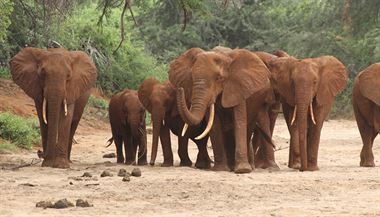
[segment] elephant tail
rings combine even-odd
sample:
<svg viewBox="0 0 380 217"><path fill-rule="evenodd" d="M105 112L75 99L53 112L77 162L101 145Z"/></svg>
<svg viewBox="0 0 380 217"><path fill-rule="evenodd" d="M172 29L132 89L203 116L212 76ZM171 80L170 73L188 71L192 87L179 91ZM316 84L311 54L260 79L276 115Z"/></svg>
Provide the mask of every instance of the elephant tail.
<svg viewBox="0 0 380 217"><path fill-rule="evenodd" d="M261 133L266 141L274 148L276 147L271 137L271 136L266 133L265 132L259 125L258 128L258 129Z"/></svg>
<svg viewBox="0 0 380 217"><path fill-rule="evenodd" d="M110 146L114 141L113 137L112 137L107 141L106 148Z"/></svg>

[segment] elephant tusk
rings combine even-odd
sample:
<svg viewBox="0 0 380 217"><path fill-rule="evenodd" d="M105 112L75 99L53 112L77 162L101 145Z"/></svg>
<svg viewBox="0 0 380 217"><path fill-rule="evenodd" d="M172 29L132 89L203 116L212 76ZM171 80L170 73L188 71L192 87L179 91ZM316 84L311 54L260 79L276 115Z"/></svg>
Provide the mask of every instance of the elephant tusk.
<svg viewBox="0 0 380 217"><path fill-rule="evenodd" d="M64 104L64 108L65 116L67 116L67 101L65 98L63 102Z"/></svg>
<svg viewBox="0 0 380 217"><path fill-rule="evenodd" d="M214 105L213 103L210 107L210 115L206 128L203 133L195 138L195 139L199 140L203 138L208 134L212 127L214 119L214 113L215 113L214 109Z"/></svg>
<svg viewBox="0 0 380 217"><path fill-rule="evenodd" d="M184 136L188 128L188 124L185 123L181 134L182 138Z"/></svg>
<svg viewBox="0 0 380 217"><path fill-rule="evenodd" d="M46 98L44 98L43 101L43 110L42 114L44 123L47 125L47 117L46 119L47 113L46 115L47 108L46 110L47 105Z"/></svg>
<svg viewBox="0 0 380 217"><path fill-rule="evenodd" d="M293 113L293 116L291 121L291 125L293 125L296 118L297 107L296 105Z"/></svg>
<svg viewBox="0 0 380 217"><path fill-rule="evenodd" d="M314 125L316 125L316 122L314 117L313 108L312 101L310 104L310 108L311 118Z"/></svg>

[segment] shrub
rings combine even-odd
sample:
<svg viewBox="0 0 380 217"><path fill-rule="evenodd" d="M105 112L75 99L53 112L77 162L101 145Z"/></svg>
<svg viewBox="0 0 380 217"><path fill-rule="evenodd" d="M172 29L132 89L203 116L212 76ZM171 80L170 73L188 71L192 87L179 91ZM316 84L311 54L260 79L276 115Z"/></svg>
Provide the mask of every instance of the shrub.
<svg viewBox="0 0 380 217"><path fill-rule="evenodd" d="M95 97L91 95L88 101L88 105L99 109L108 110L108 106L109 104L106 100L99 98Z"/></svg>
<svg viewBox="0 0 380 217"><path fill-rule="evenodd" d="M5 139L10 141L19 147L30 149L33 145L37 144L40 140L38 121L34 119L20 117L9 112L0 113L0 136Z"/></svg>

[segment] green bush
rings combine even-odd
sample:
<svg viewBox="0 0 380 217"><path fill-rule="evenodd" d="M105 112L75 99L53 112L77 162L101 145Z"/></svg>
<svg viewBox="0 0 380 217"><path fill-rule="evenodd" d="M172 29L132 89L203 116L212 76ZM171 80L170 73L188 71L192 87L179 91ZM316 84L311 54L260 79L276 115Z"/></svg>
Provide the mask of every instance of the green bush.
<svg viewBox="0 0 380 217"><path fill-rule="evenodd" d="M108 106L109 104L106 100L99 98L97 98L91 95L88 101L88 105L99 109L108 110Z"/></svg>
<svg viewBox="0 0 380 217"><path fill-rule="evenodd" d="M0 67L0 78L7 79L11 79L11 75L9 69L4 67Z"/></svg>
<svg viewBox="0 0 380 217"><path fill-rule="evenodd" d="M16 149L17 147L15 144L11 143L0 143L0 150L9 150L11 151Z"/></svg>
<svg viewBox="0 0 380 217"><path fill-rule="evenodd" d="M20 117L9 112L0 113L0 136L5 139L10 141L19 147L30 149L33 145L37 144L40 140L38 121L34 119Z"/></svg>

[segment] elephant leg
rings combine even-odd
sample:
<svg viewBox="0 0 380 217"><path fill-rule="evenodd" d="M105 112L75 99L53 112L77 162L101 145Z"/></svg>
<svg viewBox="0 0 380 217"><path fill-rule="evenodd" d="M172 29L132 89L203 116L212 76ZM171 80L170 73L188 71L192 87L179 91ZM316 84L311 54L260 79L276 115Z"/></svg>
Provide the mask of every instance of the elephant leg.
<svg viewBox="0 0 380 217"><path fill-rule="evenodd" d="M374 127L370 126L357 107L354 102L354 110L356 121L358 126L362 141L363 145L360 155L360 166L363 167L374 167L375 165L374 161L374 157L372 149L374 140L378 134Z"/></svg>
<svg viewBox="0 0 380 217"><path fill-rule="evenodd" d="M58 141L56 146L55 155L53 166L55 168L69 168L68 153L68 143L70 135L71 125L73 116L74 108L74 104L72 104L67 106L67 116L63 115L63 111L60 115L59 127L58 132Z"/></svg>
<svg viewBox="0 0 380 217"><path fill-rule="evenodd" d="M138 148L138 165L147 165L147 146L146 142L147 140L146 131L144 131L143 134L140 134L140 138ZM145 126L144 124L144 128L145 130Z"/></svg>
<svg viewBox="0 0 380 217"><path fill-rule="evenodd" d="M192 162L189 157L188 152L188 138L186 137L179 136L178 139L178 154L180 158L180 166L187 166L191 167L192 166Z"/></svg>
<svg viewBox="0 0 380 217"><path fill-rule="evenodd" d="M46 151L47 145L47 126L44 122L43 120L43 116L42 114L43 110L42 105L44 103L35 100L35 105L37 112L40 127L41 139L42 139L43 155L43 157Z"/></svg>
<svg viewBox="0 0 380 217"><path fill-rule="evenodd" d="M161 166L164 167L165 167L173 166L173 154L171 146L170 132L169 128L165 125L164 124L161 128L160 137L163 153L164 157L164 161Z"/></svg>
<svg viewBox="0 0 380 217"><path fill-rule="evenodd" d="M117 158L117 163L124 163L123 148L123 139L122 137L115 134L113 134L113 137L116 148Z"/></svg>
<svg viewBox="0 0 380 217"><path fill-rule="evenodd" d="M234 172L237 173L248 173L252 171L251 165L249 164L247 154L248 150L247 149L247 114L246 103L244 100L243 102L233 108L234 118L234 122L235 148L235 163Z"/></svg>
<svg viewBox="0 0 380 217"><path fill-rule="evenodd" d="M212 170L217 171L230 171L228 165L225 147L225 142L226 142L223 134L221 122L220 117L216 114L215 114L213 126L211 129L210 134L210 138L212 145L214 157L214 165L212 169Z"/></svg>
<svg viewBox="0 0 380 217"><path fill-rule="evenodd" d="M76 102L75 104L73 117L71 126L69 142L68 147L68 159L70 163L71 161L71 153L74 135L76 131L78 126L84 110L87 103L88 99L90 95L90 91L88 91L80 97Z"/></svg>
<svg viewBox="0 0 380 217"><path fill-rule="evenodd" d="M286 104L282 104L283 112L290 135L290 139L289 156L288 166L289 168L298 169L301 167L300 158L300 153L298 143L298 131L295 123L292 127L291 122L294 107L292 108Z"/></svg>
<svg viewBox="0 0 380 217"><path fill-rule="evenodd" d="M125 164L130 165L136 165L136 150L137 148L135 146L136 143L132 140L136 139L131 135L133 134L129 133L124 137L124 141L125 159Z"/></svg>
<svg viewBox="0 0 380 217"><path fill-rule="evenodd" d="M211 168L211 160L208 154L207 148L208 136L200 140L193 140L196 144L198 148L198 152L197 159L195 165L196 168L203 169L207 169Z"/></svg>

